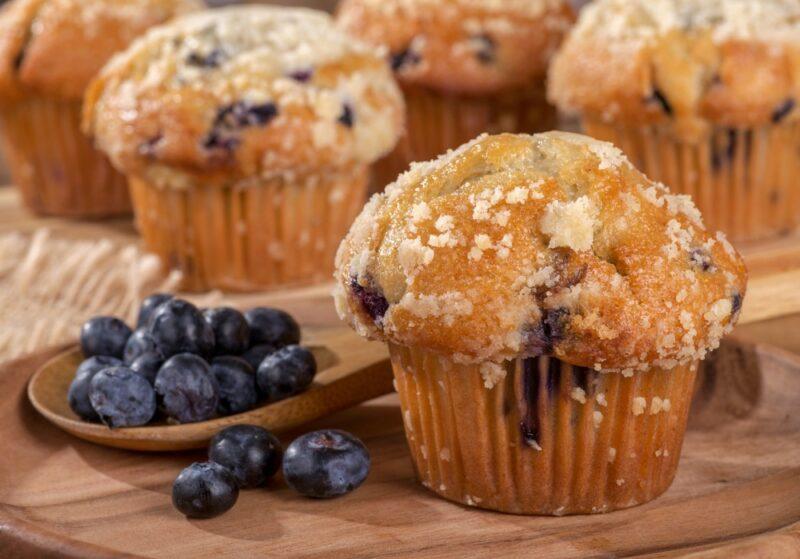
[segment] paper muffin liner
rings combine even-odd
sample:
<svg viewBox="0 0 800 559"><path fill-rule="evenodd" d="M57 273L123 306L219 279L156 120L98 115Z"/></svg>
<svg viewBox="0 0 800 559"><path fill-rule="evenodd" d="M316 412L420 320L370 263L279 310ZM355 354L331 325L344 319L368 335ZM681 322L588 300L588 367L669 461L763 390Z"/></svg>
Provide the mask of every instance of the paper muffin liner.
<svg viewBox="0 0 800 559"><path fill-rule="evenodd" d="M504 378L488 389L480 365L458 365L449 359L423 350L390 345L390 354L404 418L406 435L417 474L423 485L448 500L492 510L522 514L562 515L606 512L638 505L654 499L670 486L677 468L696 376L696 364L667 371L655 369L628 377L571 366L553 358L543 357L507 362Z"/></svg>
<svg viewBox="0 0 800 559"><path fill-rule="evenodd" d="M613 143L626 152L633 164L653 179L665 183L673 192L691 195L702 214L708 230L722 230L735 241L762 240L786 234L796 229L800 223L800 176L800 125L789 123L750 128L714 127L707 136L694 143L682 142L665 126L632 126L606 122L596 119L586 119L583 124L587 134Z"/></svg>
<svg viewBox="0 0 800 559"><path fill-rule="evenodd" d="M557 122L557 111L547 102L543 82L521 89L483 96L469 96L440 92L420 86L403 86L407 112L406 132L394 150L375 165L373 191L380 191L408 168L411 162L431 160L451 149L459 146L483 133L520 132L534 133L554 129Z"/></svg>
<svg viewBox="0 0 800 559"><path fill-rule="evenodd" d="M157 254L169 266L183 273L183 290L200 291L214 288L230 291L253 291L306 284L329 279L333 270L335 253L341 240L362 208L368 184L368 168L359 166L346 172L332 173L292 181L277 178L257 184L234 188L194 185L180 189L159 187L137 177L129 178L137 224L146 250Z"/></svg>
<svg viewBox="0 0 800 559"><path fill-rule="evenodd" d="M2 144L6 161L14 181L21 191L24 202L31 210L39 214L56 216L97 218L128 214L132 211L126 180L111 165L103 154L96 150L80 130L82 101L49 99L42 97L31 97L23 101L2 107L0 111L0 125L2 129Z"/></svg>

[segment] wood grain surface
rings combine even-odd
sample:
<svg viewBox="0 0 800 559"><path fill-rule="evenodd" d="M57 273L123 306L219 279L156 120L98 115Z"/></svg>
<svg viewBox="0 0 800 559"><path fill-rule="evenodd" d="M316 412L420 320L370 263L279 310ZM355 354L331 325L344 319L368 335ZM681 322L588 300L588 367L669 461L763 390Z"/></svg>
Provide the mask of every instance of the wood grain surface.
<svg viewBox="0 0 800 559"><path fill-rule="evenodd" d="M105 448L75 439L47 423L31 407L24 394L29 373L52 355L45 354L8 364L0 369L0 391L8 396L0 402L0 435L10 450L0 456L0 557L40 557L44 551L79 557L249 557L260 556L293 557L479 557L522 556L581 557L650 554L668 557L695 551L698 557L800 557L800 417L795 413L800 396L800 359L780 350L731 343L702 376L681 464L674 486L657 501L635 509L599 516L554 518L520 517L468 509L440 500L416 484L402 432L402 424L395 396L387 396L308 425L348 429L362 438L372 453L373 469L365 485L349 497L328 501L307 500L294 495L279 479L266 489L244 492L230 513L209 521L188 521L172 509L169 496L171 481L190 461L203 459L203 453L144 454Z"/></svg>

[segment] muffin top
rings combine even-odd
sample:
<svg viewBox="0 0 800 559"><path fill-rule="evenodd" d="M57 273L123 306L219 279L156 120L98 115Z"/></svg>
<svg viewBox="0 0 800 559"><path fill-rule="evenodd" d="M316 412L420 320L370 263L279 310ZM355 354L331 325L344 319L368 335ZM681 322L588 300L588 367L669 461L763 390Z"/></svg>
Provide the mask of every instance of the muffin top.
<svg viewBox="0 0 800 559"><path fill-rule="evenodd" d="M372 162L393 148L402 130L404 108L402 98L382 51L346 36L325 13L312 10L251 6L220 9L190 15L148 32L110 62L87 91L83 127L120 170L168 187L182 187L190 183L242 185L278 176L313 176L322 171L343 172Z"/></svg>
<svg viewBox="0 0 800 559"><path fill-rule="evenodd" d="M390 50L391 64L401 82L422 85L440 90L471 94L483 94L523 85L543 77L552 54L575 17L567 0L344 0L339 7L338 22L348 32L373 44L387 45Z"/></svg>
<svg viewBox="0 0 800 559"><path fill-rule="evenodd" d="M466 363L495 363L512 358L551 355L574 365L627 374L653 366L669 369L704 357L735 324L747 286L744 262L721 233L708 234L699 213L688 196L675 196L637 171L614 145L570 133L552 132L544 134L483 136L431 162L415 164L382 194L374 195L355 222L337 254L335 299L340 316L366 337L434 351Z"/></svg>
<svg viewBox="0 0 800 559"><path fill-rule="evenodd" d="M68 99L80 99L91 79L114 53L124 48L136 37L148 28L163 22L176 15L203 8L202 0L12 0L0 10L0 95L13 98L27 94L31 91Z"/></svg>
<svg viewBox="0 0 800 559"><path fill-rule="evenodd" d="M690 133L710 123L731 126L749 126L800 119L797 102L800 91L800 0L597 0L582 11L578 22L553 62L550 74L549 93L551 100L567 111L586 113L603 119L655 123L677 122Z"/></svg>

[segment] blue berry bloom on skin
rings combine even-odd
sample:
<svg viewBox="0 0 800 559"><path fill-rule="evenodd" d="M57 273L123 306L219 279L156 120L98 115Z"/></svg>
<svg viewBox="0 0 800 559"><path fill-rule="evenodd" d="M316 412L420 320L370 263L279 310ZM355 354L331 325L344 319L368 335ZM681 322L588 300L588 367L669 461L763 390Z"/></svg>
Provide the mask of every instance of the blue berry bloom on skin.
<svg viewBox="0 0 800 559"><path fill-rule="evenodd" d="M215 517L229 510L237 501L239 492L234 475L222 465L211 462L203 463L194 463L182 471L173 483L172 494L172 499L174 507L188 517L202 519Z"/></svg>
<svg viewBox="0 0 800 559"><path fill-rule="evenodd" d="M299 324L287 313L278 309L261 307L248 310L245 314L245 318L250 328L250 346L269 344L278 347L299 343L301 335Z"/></svg>
<svg viewBox="0 0 800 559"><path fill-rule="evenodd" d="M349 493L362 484L370 470L370 458L367 449L359 439L347 432L336 430L323 430L309 433L294 440L286 450L283 459L283 473L287 484L302 495L317 498L328 498L340 496Z"/></svg>
<svg viewBox="0 0 800 559"><path fill-rule="evenodd" d="M68 391L68 402L70 407L78 416L87 421L99 421L99 417L92 406L89 397L90 384L93 377L99 372L104 369L123 365L122 361L113 357L103 356L95 356L87 359L81 363L71 384Z"/></svg>
<svg viewBox="0 0 800 559"><path fill-rule="evenodd" d="M101 370L91 379L89 396L92 406L104 424L112 428L139 426L144 425L152 419L156 411L156 397L153 388L149 382L140 375L125 367L114 367Z"/></svg>
<svg viewBox="0 0 800 559"><path fill-rule="evenodd" d="M252 488L262 486L277 473L281 463L282 449L280 442L275 436L265 429L252 425L235 425L222 430L213 437L209 446L209 459L228 468L234 475L240 488Z"/></svg>
<svg viewBox="0 0 800 559"><path fill-rule="evenodd" d="M255 372L245 360L238 357L228 356L214 358L211 364L211 371L217 382L219 389L219 400L217 406L217 415L226 416L245 412L255 407L258 401Z"/></svg>
<svg viewBox="0 0 800 559"><path fill-rule="evenodd" d="M126 343L123 355L125 363L129 365L133 363L139 357L147 353L153 353L162 355L156 343L148 329L144 328L139 328L133 332Z"/></svg>
<svg viewBox="0 0 800 559"><path fill-rule="evenodd" d="M204 318L213 331L215 342L214 355L238 355L246 351L249 346L250 329L243 315L237 309L226 307L207 309L202 312Z"/></svg>
<svg viewBox="0 0 800 559"><path fill-rule="evenodd" d="M181 423L188 423L202 421L212 418L215 414L219 397L219 389L215 378L206 362L200 357L190 354L180 354L172 357L164 363L157 375L155 382L155 388L160 406L167 416Z"/></svg>
<svg viewBox="0 0 800 559"><path fill-rule="evenodd" d="M154 384L157 374L164 362L164 360L160 353L145 353L134 360L132 364L130 364L130 369L142 376L152 385Z"/></svg>
<svg viewBox="0 0 800 559"><path fill-rule="evenodd" d="M140 307L137 320L136 329L149 327L151 316L160 305L174 298L173 295L162 293L157 293L145 298Z"/></svg>
<svg viewBox="0 0 800 559"><path fill-rule="evenodd" d="M283 348L265 358L259 367L257 373L257 382L259 390L267 402L274 402L282 400L304 391L310 386L317 371L316 361L312 353L306 348L296 345L292 345Z"/></svg>
<svg viewBox="0 0 800 559"><path fill-rule="evenodd" d="M250 364L254 371L256 371L265 358L275 352L278 348L270 344L261 344L252 347L242 354L241 357Z"/></svg>
<svg viewBox="0 0 800 559"><path fill-rule="evenodd" d="M91 319L82 326L80 334L80 343L85 357L98 356L109 356L121 359L127 342L132 333L131 329L120 319L108 316L99 316Z"/></svg>
<svg viewBox="0 0 800 559"><path fill-rule="evenodd" d="M172 299L160 305L150 319L150 332L153 339L164 356L169 357L181 353L190 353L205 356L211 355L215 344L213 330L196 307L187 301L176 299Z"/></svg>

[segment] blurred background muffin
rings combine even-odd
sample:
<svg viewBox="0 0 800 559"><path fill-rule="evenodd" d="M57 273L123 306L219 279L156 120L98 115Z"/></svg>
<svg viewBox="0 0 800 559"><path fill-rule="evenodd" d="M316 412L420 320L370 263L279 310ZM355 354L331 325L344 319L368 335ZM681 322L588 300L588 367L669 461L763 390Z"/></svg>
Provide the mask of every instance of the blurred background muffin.
<svg viewBox="0 0 800 559"><path fill-rule="evenodd" d="M87 92L84 127L98 145L130 180L137 221L146 248L183 273L187 289L252 290L330 278L336 247L364 202L370 164L393 148L401 132L404 112L402 98L382 51L348 37L334 26L330 16L319 11L261 6L222 8L192 15L150 32L111 62Z"/></svg>
<svg viewBox="0 0 800 559"><path fill-rule="evenodd" d="M80 116L83 93L90 80L109 58L148 28L182 13L201 8L201 0L11 0L0 11L0 123L4 155L15 183L21 190L25 204L36 213L75 217L103 217L130 212L130 202L125 181L91 145L80 132Z"/></svg>
<svg viewBox="0 0 800 559"><path fill-rule="evenodd" d="M448 499L469 505L517 513L554 515L605 512L650 501L669 487L677 467L698 363L731 331L739 315L747 283L743 261L722 235L705 232L698 211L687 196L676 196L638 172L615 146L580 135L552 131L545 134L484 136L432 162L417 164L369 202L343 242L337 257L335 298L340 316L365 337L387 341L416 472L426 487Z"/></svg>
<svg viewBox="0 0 800 559"><path fill-rule="evenodd" d="M554 60L550 74L549 98L565 111L581 115L586 133L619 145L647 175L693 197L710 228L720 228L739 241L768 238L795 230L800 220L800 157L800 111L796 105L800 91L800 2L793 0L598 0L583 9L578 23Z"/></svg>
<svg viewBox="0 0 800 559"><path fill-rule="evenodd" d="M339 25L349 33L373 44L388 46L391 63L405 95L408 114L407 132L391 157L380 165L375 185L379 188L392 181L412 161L427 160L484 132L547 130L556 127L555 112L546 102L544 92L544 77L550 57L573 20L573 12L567 0L499 0L488 2L477 0L343 0L338 7L337 17Z"/></svg>

